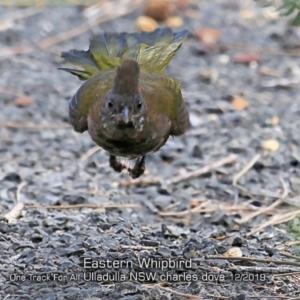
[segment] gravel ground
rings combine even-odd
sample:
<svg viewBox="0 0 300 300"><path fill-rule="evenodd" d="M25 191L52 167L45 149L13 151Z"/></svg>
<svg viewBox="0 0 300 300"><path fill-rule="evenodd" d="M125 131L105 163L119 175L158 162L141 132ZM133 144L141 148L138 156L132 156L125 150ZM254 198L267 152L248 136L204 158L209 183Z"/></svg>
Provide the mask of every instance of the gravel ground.
<svg viewBox="0 0 300 300"><path fill-rule="evenodd" d="M195 33L202 28L216 28L223 34L216 45L208 46L191 36L171 63L167 72L182 82L184 95L191 114L191 129L185 136L169 140L166 146L156 153L148 155L146 175L134 182L126 173L116 174L108 165L108 154L101 150L92 154L88 151L95 146L88 135L75 133L67 124L68 100L81 84L78 79L57 69L64 64L58 53L72 49L86 49L92 32L135 30L134 20L141 14L141 9L97 25L90 21L90 31L46 47L47 38L75 28L87 21L84 7L45 7L40 9L0 8L0 93L1 97L0 126L0 212L3 218L0 224L0 299L261 299L300 299L300 264L297 260L300 250L293 242L299 235L298 219L290 215L290 222L283 222L278 218L297 209L300 186L300 144L299 55L291 55L300 44L299 31L289 28L287 19L279 18L268 9L261 8L253 1L213 1L193 2L181 15L184 20L184 27ZM245 61L256 49L260 55L250 63L235 63L238 54L247 54ZM5 215L13 209L18 210L17 200L25 205L19 217L15 214ZM112 3L116 15L125 13L128 7ZM243 168L245 172L238 179L239 186L231 183ZM21 54L7 53L8 48L28 52ZM141 266L142 259L153 264L148 266ZM99 266L90 264L91 260L105 264ZM275 202L280 204L263 210ZM17 18L20 9L24 18ZM257 231L259 225L269 225ZM69 205L83 205L71 209ZM255 211L257 216L247 219ZM164 262L163 266L154 263Z"/></svg>

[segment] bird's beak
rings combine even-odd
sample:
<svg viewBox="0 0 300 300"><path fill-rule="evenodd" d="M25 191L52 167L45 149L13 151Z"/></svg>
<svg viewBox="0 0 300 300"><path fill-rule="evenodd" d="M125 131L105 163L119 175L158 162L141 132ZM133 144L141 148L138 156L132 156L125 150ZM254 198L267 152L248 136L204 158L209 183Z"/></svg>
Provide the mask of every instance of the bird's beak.
<svg viewBox="0 0 300 300"><path fill-rule="evenodd" d="M127 106L125 106L122 112L122 117L123 121L127 124L129 121L129 110Z"/></svg>

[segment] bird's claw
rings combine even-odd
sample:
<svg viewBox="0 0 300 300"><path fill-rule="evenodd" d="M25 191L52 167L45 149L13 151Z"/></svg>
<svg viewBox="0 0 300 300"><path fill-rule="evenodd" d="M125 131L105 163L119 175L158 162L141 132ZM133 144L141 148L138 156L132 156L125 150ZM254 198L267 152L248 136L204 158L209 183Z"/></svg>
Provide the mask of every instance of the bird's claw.
<svg viewBox="0 0 300 300"><path fill-rule="evenodd" d="M126 166L121 162L117 160L116 156L110 155L109 161L110 165L116 172L120 172L124 169L127 169L127 166Z"/></svg>
<svg viewBox="0 0 300 300"><path fill-rule="evenodd" d="M128 169L129 173L133 179L137 178L144 174L145 168L145 156L143 156L138 158L133 168L130 168Z"/></svg>
<svg viewBox="0 0 300 300"><path fill-rule="evenodd" d="M134 179L139 177L144 173L145 169L145 156L139 157L136 162L133 168L131 168L124 164L118 160L117 160L116 156L110 155L109 161L110 165L116 172L120 172L124 169L125 169L129 172L130 176Z"/></svg>

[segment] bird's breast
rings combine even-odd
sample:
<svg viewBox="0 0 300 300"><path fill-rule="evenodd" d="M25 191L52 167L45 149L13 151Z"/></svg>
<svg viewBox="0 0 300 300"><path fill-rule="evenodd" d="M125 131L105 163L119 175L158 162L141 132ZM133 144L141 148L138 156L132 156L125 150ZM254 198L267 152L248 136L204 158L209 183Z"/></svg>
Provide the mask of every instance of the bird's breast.
<svg viewBox="0 0 300 300"><path fill-rule="evenodd" d="M104 128L100 122L93 122L90 118L88 122L88 127L89 133L95 143L96 143L111 154L118 156L130 158L136 158L147 154L147 153L156 151L166 143L170 133L170 122L166 117L161 116L158 121L156 118L155 122L148 121L144 123L141 131L131 127L124 127Z"/></svg>

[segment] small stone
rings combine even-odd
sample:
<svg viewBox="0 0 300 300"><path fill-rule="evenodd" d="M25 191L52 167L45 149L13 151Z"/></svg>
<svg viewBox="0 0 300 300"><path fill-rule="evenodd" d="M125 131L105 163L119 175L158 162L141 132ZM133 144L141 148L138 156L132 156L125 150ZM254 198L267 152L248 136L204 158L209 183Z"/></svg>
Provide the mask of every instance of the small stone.
<svg viewBox="0 0 300 300"><path fill-rule="evenodd" d="M4 180L14 182L19 183L21 182L21 178L19 174L12 172L13 173L9 173L2 179Z"/></svg>
<svg viewBox="0 0 300 300"><path fill-rule="evenodd" d="M267 140L263 142L262 143L262 149L266 151L273 152L277 151L279 147L279 145L280 145L278 141L274 139L269 139L271 140Z"/></svg>
<svg viewBox="0 0 300 300"><path fill-rule="evenodd" d="M140 16L136 21L136 26L139 30L147 32L151 32L158 28L158 24L153 18L145 16Z"/></svg>
<svg viewBox="0 0 300 300"><path fill-rule="evenodd" d="M232 247L234 248L230 248L226 253L225 251L224 256L229 257L242 257L243 255L241 249L238 247Z"/></svg>
<svg viewBox="0 0 300 300"><path fill-rule="evenodd" d="M182 18L178 16L172 16L168 18L167 18L165 22L166 25L170 27L177 28L183 26L184 22Z"/></svg>

